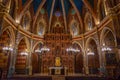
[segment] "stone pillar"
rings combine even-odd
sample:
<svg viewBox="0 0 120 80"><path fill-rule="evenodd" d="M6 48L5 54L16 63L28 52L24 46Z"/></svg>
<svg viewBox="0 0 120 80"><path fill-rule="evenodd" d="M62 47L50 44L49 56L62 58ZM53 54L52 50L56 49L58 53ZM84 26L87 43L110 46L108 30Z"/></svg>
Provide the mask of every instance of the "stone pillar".
<svg viewBox="0 0 120 80"><path fill-rule="evenodd" d="M86 71L86 74L89 74L89 70L88 63L88 59L87 50L85 55L86 59L85 61L86 63L85 67Z"/></svg>
<svg viewBox="0 0 120 80"><path fill-rule="evenodd" d="M33 50L32 52L33 46L33 40L31 38L30 43L30 50L28 58L29 59L28 62L28 67L29 71L28 75L32 75L32 56Z"/></svg>
<svg viewBox="0 0 120 80"><path fill-rule="evenodd" d="M97 42L97 47L99 58L99 62L100 68L99 69L100 75L104 75L105 71L106 71L105 68L105 62L106 64L105 57L105 53L102 52L102 45L101 47L102 43L100 45L100 37L99 39L98 35L99 37L99 33L97 29L97 34L98 36L97 36L97 40L98 44Z"/></svg>
<svg viewBox="0 0 120 80"><path fill-rule="evenodd" d="M15 34L15 42L13 46L13 52L11 56L12 59L10 60L12 60L10 65L9 68L8 77L12 77L12 76L15 72L15 66L16 60L18 49L18 41L19 37L18 33L20 25L19 24Z"/></svg>
<svg viewBox="0 0 120 80"><path fill-rule="evenodd" d="M88 58L87 53L85 49L86 49L85 43L85 39L83 35L82 39L83 37L83 59L84 69L83 69L85 74L89 75L87 74L89 74L88 62Z"/></svg>

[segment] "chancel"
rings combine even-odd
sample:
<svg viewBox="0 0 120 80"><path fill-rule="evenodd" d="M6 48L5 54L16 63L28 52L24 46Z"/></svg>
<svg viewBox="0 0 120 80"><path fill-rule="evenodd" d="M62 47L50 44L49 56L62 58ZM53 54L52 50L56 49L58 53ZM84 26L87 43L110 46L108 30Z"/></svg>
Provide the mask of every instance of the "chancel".
<svg viewBox="0 0 120 80"><path fill-rule="evenodd" d="M3 80L43 80L116 80L120 78L120 21L120 0L0 0L0 79Z"/></svg>

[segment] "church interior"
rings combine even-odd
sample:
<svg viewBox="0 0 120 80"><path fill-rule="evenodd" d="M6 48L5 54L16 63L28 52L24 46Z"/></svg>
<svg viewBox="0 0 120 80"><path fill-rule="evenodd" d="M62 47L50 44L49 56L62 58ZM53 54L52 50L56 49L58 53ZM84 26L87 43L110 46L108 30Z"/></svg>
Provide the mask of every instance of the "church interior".
<svg viewBox="0 0 120 80"><path fill-rule="evenodd" d="M1 80L7 79L10 80L115 80L120 78L120 21L120 0L0 0L0 76Z"/></svg>

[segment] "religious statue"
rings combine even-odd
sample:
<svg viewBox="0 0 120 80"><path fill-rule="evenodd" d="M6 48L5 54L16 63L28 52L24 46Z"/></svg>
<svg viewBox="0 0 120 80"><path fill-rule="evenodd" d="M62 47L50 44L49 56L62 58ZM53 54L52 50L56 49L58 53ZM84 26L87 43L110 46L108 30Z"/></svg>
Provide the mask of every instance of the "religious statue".
<svg viewBox="0 0 120 80"><path fill-rule="evenodd" d="M61 66L61 58L60 57L56 57L55 60L55 66L57 67Z"/></svg>

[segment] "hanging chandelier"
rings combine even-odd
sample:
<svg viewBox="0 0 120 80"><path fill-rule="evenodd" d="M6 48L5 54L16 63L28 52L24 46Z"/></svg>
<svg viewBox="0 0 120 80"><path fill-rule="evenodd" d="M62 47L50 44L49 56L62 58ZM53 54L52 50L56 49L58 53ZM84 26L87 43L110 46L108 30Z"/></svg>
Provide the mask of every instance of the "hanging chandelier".
<svg viewBox="0 0 120 80"><path fill-rule="evenodd" d="M27 56L29 54L26 52L21 52L20 54L23 56Z"/></svg>
<svg viewBox="0 0 120 80"><path fill-rule="evenodd" d="M87 55L95 55L95 54L92 50L88 48L87 51Z"/></svg>
<svg viewBox="0 0 120 80"><path fill-rule="evenodd" d="M91 51L86 54L88 55L94 55L94 52Z"/></svg>
<svg viewBox="0 0 120 80"><path fill-rule="evenodd" d="M40 52L38 53L45 52L51 51L50 50L48 47L44 46L40 49L36 49L35 52Z"/></svg>
<svg viewBox="0 0 120 80"><path fill-rule="evenodd" d="M102 51L110 51L113 50L109 47L104 47L103 46Z"/></svg>
<svg viewBox="0 0 120 80"><path fill-rule="evenodd" d="M112 49L111 48L106 46L104 42L102 49L102 51L111 51Z"/></svg>
<svg viewBox="0 0 120 80"><path fill-rule="evenodd" d="M51 50L47 47L45 46L44 45L41 49L41 51L47 51L47 52Z"/></svg>
<svg viewBox="0 0 120 80"><path fill-rule="evenodd" d="M80 52L80 50L76 48L76 49L72 47L70 47L65 50L68 52Z"/></svg>
<svg viewBox="0 0 120 80"><path fill-rule="evenodd" d="M34 51L37 52L41 53L41 50L37 49L37 50Z"/></svg>
<svg viewBox="0 0 120 80"><path fill-rule="evenodd" d="M3 50L6 51L13 51L13 48L11 47L3 47Z"/></svg>

